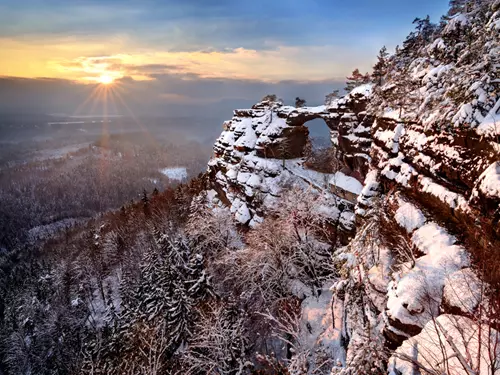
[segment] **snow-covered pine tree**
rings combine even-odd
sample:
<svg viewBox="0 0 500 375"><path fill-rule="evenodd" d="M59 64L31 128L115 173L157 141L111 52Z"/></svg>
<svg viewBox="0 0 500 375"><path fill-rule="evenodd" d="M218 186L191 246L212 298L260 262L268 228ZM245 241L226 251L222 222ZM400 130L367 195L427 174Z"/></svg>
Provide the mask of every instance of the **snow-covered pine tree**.
<svg viewBox="0 0 500 375"><path fill-rule="evenodd" d="M194 323L195 334L190 341L189 345L181 358L183 369L182 373L187 375L204 374L242 374L247 364L246 360L249 347L245 325L245 315L234 304L212 301L205 306L200 312L200 317Z"/></svg>
<svg viewBox="0 0 500 375"><path fill-rule="evenodd" d="M374 335L369 333L369 328L366 327L357 331L358 335L352 339L349 348L349 356L345 367L341 368L337 367L332 371L331 375L380 375L386 374L387 362L389 357L380 334Z"/></svg>
<svg viewBox="0 0 500 375"><path fill-rule="evenodd" d="M167 314L166 316L169 341L169 348L173 353L190 335L192 301L186 291L186 287L184 283L178 280L174 285L172 296L168 299L167 306Z"/></svg>
<svg viewBox="0 0 500 375"><path fill-rule="evenodd" d="M212 294L210 282L211 278L204 269L204 259L202 255L198 253L194 253L196 254L192 254L188 262L185 267L185 273L186 277L185 284L186 290L189 296L194 298L198 298L203 297L208 294Z"/></svg>
<svg viewBox="0 0 500 375"><path fill-rule="evenodd" d="M449 3L449 7L448 14L446 14L450 17L454 16L459 13L460 13L465 10L466 5L469 0L450 0Z"/></svg>
<svg viewBox="0 0 500 375"><path fill-rule="evenodd" d="M106 307L104 316L103 321L106 328L111 328L116 326L118 321L118 312L116 308L114 298L114 294L110 284L108 284L106 290Z"/></svg>
<svg viewBox="0 0 500 375"><path fill-rule="evenodd" d="M389 55L385 46L383 46L379 52L377 59L378 59L377 63L373 66L372 79L375 84L379 86L383 85L383 79L387 73L388 67L388 59Z"/></svg>

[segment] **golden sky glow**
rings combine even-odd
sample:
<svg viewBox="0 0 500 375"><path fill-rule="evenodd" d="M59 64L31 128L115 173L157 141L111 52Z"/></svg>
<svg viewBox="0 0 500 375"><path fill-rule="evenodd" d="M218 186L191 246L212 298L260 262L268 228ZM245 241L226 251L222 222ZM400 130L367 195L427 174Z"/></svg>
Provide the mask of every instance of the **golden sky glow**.
<svg viewBox="0 0 500 375"><path fill-rule="evenodd" d="M319 80L340 77L349 72L355 55L331 46L278 47L274 49L257 51L249 49L238 48L229 52L174 52L142 49L130 42L127 38L118 36L103 40L68 38L36 40L0 38L0 75L32 78L39 77L59 78L91 82L100 81L100 76L107 76L114 80L126 76L139 80L151 79L151 74L192 74L203 77L217 77L271 81L286 79L309 80Z"/></svg>

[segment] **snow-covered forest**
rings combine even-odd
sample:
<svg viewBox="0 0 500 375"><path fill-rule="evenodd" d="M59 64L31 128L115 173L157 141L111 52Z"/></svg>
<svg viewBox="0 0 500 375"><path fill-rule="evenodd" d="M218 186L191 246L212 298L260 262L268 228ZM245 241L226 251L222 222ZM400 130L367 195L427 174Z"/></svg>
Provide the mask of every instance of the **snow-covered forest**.
<svg viewBox="0 0 500 375"><path fill-rule="evenodd" d="M415 375L500 375L500 13L500 0L451 0L449 12L435 25L427 18L414 19L415 28L392 54L383 46L371 73L362 74L357 68L347 80L345 95L330 93L322 106L309 107L297 98L297 107L286 106L274 95L268 95L250 109L238 109L224 125L205 173L174 187L144 193L137 199L36 242L5 242L0 259L0 373L6 374L229 375ZM331 134L330 148L312 148L307 122L320 118ZM154 173L185 177L185 169L163 170L169 165L159 165ZM106 210L114 205L113 195L107 195Z"/></svg>

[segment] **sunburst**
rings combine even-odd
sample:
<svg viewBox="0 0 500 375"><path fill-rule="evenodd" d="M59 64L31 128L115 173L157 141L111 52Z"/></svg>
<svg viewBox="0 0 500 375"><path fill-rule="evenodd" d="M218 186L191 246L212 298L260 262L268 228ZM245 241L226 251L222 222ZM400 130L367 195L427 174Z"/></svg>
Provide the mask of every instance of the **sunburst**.
<svg viewBox="0 0 500 375"><path fill-rule="evenodd" d="M102 84L107 85L111 84L114 82L114 78L110 75L106 74L102 74L98 79L98 82Z"/></svg>

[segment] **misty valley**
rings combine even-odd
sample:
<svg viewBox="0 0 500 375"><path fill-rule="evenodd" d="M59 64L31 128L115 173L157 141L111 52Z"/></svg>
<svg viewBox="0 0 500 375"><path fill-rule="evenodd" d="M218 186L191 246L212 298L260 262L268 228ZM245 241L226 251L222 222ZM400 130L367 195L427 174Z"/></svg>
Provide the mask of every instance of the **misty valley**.
<svg viewBox="0 0 500 375"><path fill-rule="evenodd" d="M49 236L54 231L59 231L85 221L96 215L140 199L146 194L164 190L197 175L204 170L211 151L209 146L194 139L189 139L174 126L159 126L151 121L147 124L125 117L105 117L64 118L42 115L27 119L22 116L2 118L0 148L0 247L4 250L18 244Z"/></svg>

